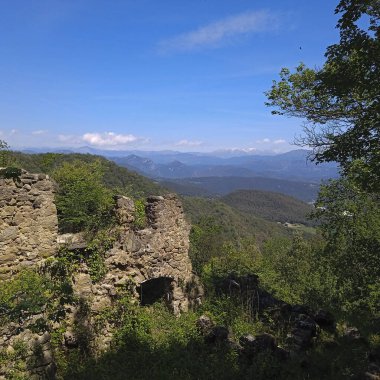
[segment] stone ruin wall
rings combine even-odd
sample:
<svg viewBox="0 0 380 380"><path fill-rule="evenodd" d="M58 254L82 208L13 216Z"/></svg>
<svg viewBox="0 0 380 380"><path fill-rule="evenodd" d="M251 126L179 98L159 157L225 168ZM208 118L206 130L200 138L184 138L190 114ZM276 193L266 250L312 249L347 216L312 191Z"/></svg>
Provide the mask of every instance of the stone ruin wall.
<svg viewBox="0 0 380 380"><path fill-rule="evenodd" d="M181 203L173 193L165 196L152 196L147 199L146 208L147 226L141 230L134 227L135 211L133 200L123 196L118 196L115 201L115 212L118 223L118 239L107 253L105 262L107 271L105 278L98 284L92 284L87 270L84 266L74 279L74 288L78 294L90 296L96 304L98 296L112 295L116 288L131 282L136 284L135 294L138 298L138 286L148 280L163 277L171 279L171 306L175 314L188 309L189 303L196 302L200 295L190 291L190 284L196 281L188 254L190 226L185 219ZM45 174L31 174L23 170L21 176L15 179L0 179L0 280L8 279L23 268L35 266L46 258L54 256L58 248L66 243L74 248L84 247L79 236L79 243L74 243L78 238L75 234L58 235L57 211L54 201L55 185Z"/></svg>
<svg viewBox="0 0 380 380"><path fill-rule="evenodd" d="M91 278L85 270L74 278L74 288L78 294L83 294L87 297L93 295L93 308L100 308L104 303L109 303L118 288L128 285L134 291L136 298L141 297L141 285L152 279L165 278L170 282L169 297L168 303L174 314L187 311L189 307L200 302L202 291L195 276L192 271L192 266L188 255L190 226L185 219L181 203L175 195L153 196L148 198L146 208L147 225L144 229L136 230L134 226L135 211L133 201L126 197L118 197L116 201L116 215L120 229L118 239L112 248L106 254L106 276L99 284L91 284Z"/></svg>
<svg viewBox="0 0 380 380"><path fill-rule="evenodd" d="M199 305L203 296L203 289L196 275L193 274L191 262L188 255L190 226L185 219L181 203L175 195L148 197L146 206L147 226L139 230L134 227L134 202L126 197L117 197L116 202L116 215L119 226L119 237L112 248L106 254L105 262L106 268L106 276L98 283L93 284L87 267L83 265L73 278L73 288L76 295L81 298L87 300L90 307L89 320L89 326L105 308L110 307L119 290L127 288L133 292L136 300L140 299L142 286L150 280L165 278L171 282L167 291L167 305L175 315L185 312L191 307ZM93 344L98 352L107 350L112 339L114 327L108 324L103 327L101 335L97 335ZM75 332L68 329L65 336L65 340L69 346L76 341ZM80 246L79 241L74 237L73 246ZM75 320L75 309L70 318Z"/></svg>
<svg viewBox="0 0 380 380"><path fill-rule="evenodd" d="M33 266L45 258L53 255L56 251L56 243L58 232L57 212L54 202L54 186L47 175L41 174L31 174L24 171L18 179L0 179L0 281L9 278L23 268Z"/></svg>
<svg viewBox="0 0 380 380"><path fill-rule="evenodd" d="M165 278L170 280L168 305L175 314L188 310L189 306L198 304L203 294L202 288L192 270L191 263L188 255L190 226L185 219L181 203L174 194L147 198L146 210L147 226L143 229L136 229L134 225L135 211L133 201L126 197L117 197L115 211L118 223L118 239L107 253L105 258L106 274L102 281L96 284L92 283L87 267L83 265L73 279L73 288L76 295L85 300L91 308L87 322L90 327L93 320L105 308L111 305L119 289L128 285L134 292L137 300L140 296L139 292L144 283L152 279ZM60 245L66 244L68 248L83 249L85 245L77 235L58 235L57 211L54 202L54 183L45 174L31 174L24 171L18 179L0 179L0 281L6 280L23 268L35 266L54 255ZM36 315L27 324L18 326L13 323L0 331L0 348L12 352L15 342L22 340L28 347L28 355L25 360L27 364L29 379L55 379L55 366L48 332L34 333L28 328L28 324L44 315ZM68 314L65 321L66 331L62 339L68 349L75 346L76 336L71 328L78 312L75 307L68 305ZM113 325L107 325L93 343L98 352L107 350L113 335ZM0 368L0 379L4 379L9 368ZM36 358L36 348L40 353Z"/></svg>

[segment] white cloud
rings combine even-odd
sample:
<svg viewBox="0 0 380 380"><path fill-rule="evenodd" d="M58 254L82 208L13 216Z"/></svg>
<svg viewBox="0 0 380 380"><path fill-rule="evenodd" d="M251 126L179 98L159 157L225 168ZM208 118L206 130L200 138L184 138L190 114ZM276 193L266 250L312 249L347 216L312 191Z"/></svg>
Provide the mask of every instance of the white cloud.
<svg viewBox="0 0 380 380"><path fill-rule="evenodd" d="M99 146L110 146L125 145L136 141L139 139L135 136L130 134L122 135L124 134L117 134L113 132L107 132L103 133L87 133L82 136L82 140L92 145Z"/></svg>
<svg viewBox="0 0 380 380"><path fill-rule="evenodd" d="M231 153L238 152L252 153L258 150L254 147L246 148L234 147L232 148L228 148L222 149L219 151L223 151Z"/></svg>
<svg viewBox="0 0 380 380"><path fill-rule="evenodd" d="M260 140L256 140L256 143L259 144L272 144L276 145L283 144L287 143L287 141L283 139L277 139L273 140L269 138L264 138Z"/></svg>
<svg viewBox="0 0 380 380"><path fill-rule="evenodd" d="M10 134L10 135L14 135L18 133L17 129L11 129Z"/></svg>
<svg viewBox="0 0 380 380"><path fill-rule="evenodd" d="M40 135L45 134L49 131L45 130L36 130L31 132L33 133L31 134L36 135Z"/></svg>
<svg viewBox="0 0 380 380"><path fill-rule="evenodd" d="M199 28L196 30L188 32L167 40L161 41L159 45L160 50L165 51L178 50L183 51L196 49L209 46L218 46L224 41L236 36L252 33L257 33L269 30L277 29L279 24L279 20L278 16L267 11L249 11L223 19Z"/></svg>
<svg viewBox="0 0 380 380"><path fill-rule="evenodd" d="M271 139L267 138L263 138L265 139L257 140L256 139L256 143L261 144L267 144L271 143Z"/></svg>
<svg viewBox="0 0 380 380"><path fill-rule="evenodd" d="M96 132L92 133L86 133L82 135L68 135L62 134L58 135L58 140L66 145L68 144L72 144L76 145L85 143L93 146L102 147L121 147L135 142L144 143L150 142L148 141L150 140L137 137L131 134L119 134L112 132L104 132L102 133Z"/></svg>
<svg viewBox="0 0 380 380"><path fill-rule="evenodd" d="M201 146L203 143L203 141L194 140L196 141L194 141L183 139L174 144L176 146L185 146L190 147Z"/></svg>

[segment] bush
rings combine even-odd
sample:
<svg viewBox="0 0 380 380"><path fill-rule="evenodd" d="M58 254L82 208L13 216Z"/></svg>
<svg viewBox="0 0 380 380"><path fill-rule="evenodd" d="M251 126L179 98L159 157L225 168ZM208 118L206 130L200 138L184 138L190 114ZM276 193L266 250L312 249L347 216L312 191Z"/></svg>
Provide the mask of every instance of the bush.
<svg viewBox="0 0 380 380"><path fill-rule="evenodd" d="M145 209L145 200L141 199L139 199L134 201L135 210L134 215L134 221L133 223L135 228L140 229L142 229L146 227L147 223L147 219Z"/></svg>
<svg viewBox="0 0 380 380"><path fill-rule="evenodd" d="M11 179L17 179L21 174L21 169L14 167L9 167L1 169L0 170L0 178Z"/></svg>
<svg viewBox="0 0 380 380"><path fill-rule="evenodd" d="M58 184L58 192L56 198L60 230L63 232L76 232L86 230L97 230L112 223L113 194L102 182L104 172L101 163L97 161L91 163L87 163L77 160L72 162L64 162L59 168L54 171L52 175Z"/></svg>
<svg viewBox="0 0 380 380"><path fill-rule="evenodd" d="M295 234L293 239L274 239L266 243L263 249L262 262L258 270L261 284L268 290L284 301L293 304L308 304L315 307L326 307L331 308L332 304L336 303L338 293L336 288L337 282L337 278L329 265L321 256L323 249L323 244L319 241L306 241L300 235Z"/></svg>

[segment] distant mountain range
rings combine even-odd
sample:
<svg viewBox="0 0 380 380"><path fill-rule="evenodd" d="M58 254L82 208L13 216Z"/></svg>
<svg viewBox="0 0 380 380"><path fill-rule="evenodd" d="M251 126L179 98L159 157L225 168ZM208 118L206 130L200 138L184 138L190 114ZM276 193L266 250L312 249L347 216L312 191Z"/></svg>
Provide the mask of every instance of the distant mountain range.
<svg viewBox="0 0 380 380"><path fill-rule="evenodd" d="M210 177L226 177L230 176L243 177L258 177L283 179L297 181L305 181L319 183L322 179L334 178L338 176L338 169L336 163L327 163L316 165L308 160L310 152L306 150L296 150L287 153L270 156L271 155L248 155L224 158L208 155L203 155L188 153L164 153L155 157L151 155L141 156L134 154L129 155L125 157L112 157L111 159L120 165L148 176L152 178L164 178L168 179ZM172 159L168 163L168 158Z"/></svg>
<svg viewBox="0 0 380 380"><path fill-rule="evenodd" d="M119 151L101 150L88 147L67 149L53 149L45 148L24 150L28 153L52 152L61 153L86 153L100 155L106 157L119 165L156 180L165 186L183 195L192 195L210 197L217 195L224 195L232 191L243 189L252 189L278 192L292 196L307 202L315 200L321 181L338 177L338 167L336 163L325 163L317 165L309 160L310 151L301 149L281 154L259 154L240 150L222 151L207 153L191 152L187 153L172 151Z"/></svg>

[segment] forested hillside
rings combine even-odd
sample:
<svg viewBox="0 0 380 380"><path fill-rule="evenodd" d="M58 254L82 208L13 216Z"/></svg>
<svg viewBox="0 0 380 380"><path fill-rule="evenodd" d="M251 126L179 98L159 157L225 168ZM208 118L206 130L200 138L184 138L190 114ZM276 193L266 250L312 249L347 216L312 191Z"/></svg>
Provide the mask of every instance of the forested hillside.
<svg viewBox="0 0 380 380"><path fill-rule="evenodd" d="M98 161L102 169L102 182L109 188L138 197L161 194L166 191L159 184L125 168L119 166L113 162L106 159L104 157L87 154L68 154L52 153L28 154L17 152L12 152L12 160L13 164L31 172L52 174L54 171L65 163L71 163L79 161L85 164L90 164Z"/></svg>
<svg viewBox="0 0 380 380"><path fill-rule="evenodd" d="M243 177L209 177L161 180L160 181L164 186L185 195L191 195L202 196L203 194L222 195L222 196L234 191L243 189L269 191L281 193L301 200L305 202L313 202L316 198L320 187L320 183L308 182L300 182L281 179L258 177L247 178Z"/></svg>
<svg viewBox="0 0 380 380"><path fill-rule="evenodd" d="M265 191L249 190L240 190L231 193L221 198L221 201L245 213L249 213L256 216L259 216L267 220L282 222L299 223L307 225L311 225L315 224L310 219L310 215L314 208L307 204L294 198L278 193Z"/></svg>
<svg viewBox="0 0 380 380"><path fill-rule="evenodd" d="M188 216L190 221L194 224L204 223L206 220L215 224L222 228L220 237L221 241L233 241L238 244L240 240L249 239L254 239L258 243L262 243L272 237L285 236L291 236L291 232L276 223L264 218L258 214L242 212L218 199L207 199L195 197L182 197L185 211Z"/></svg>

